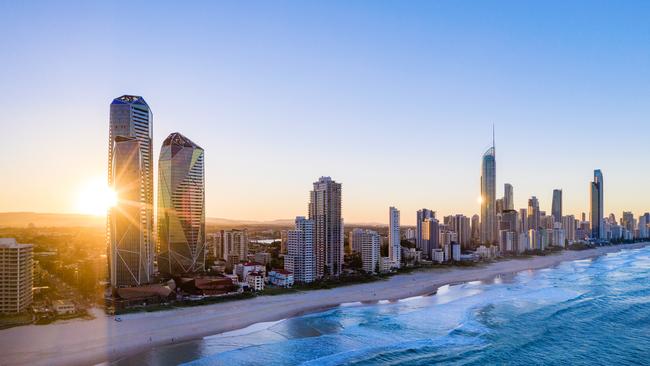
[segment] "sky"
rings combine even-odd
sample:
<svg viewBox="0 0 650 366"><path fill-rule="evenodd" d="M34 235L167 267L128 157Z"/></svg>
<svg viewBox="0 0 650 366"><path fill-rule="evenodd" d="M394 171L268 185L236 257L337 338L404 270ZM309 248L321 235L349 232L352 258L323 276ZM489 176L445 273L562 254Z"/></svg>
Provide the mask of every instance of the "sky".
<svg viewBox="0 0 650 366"><path fill-rule="evenodd" d="M605 210L619 217L624 209L638 214L650 210L650 168L650 1L359 1L123 2L9 1L0 1L0 75L2 143L0 147L0 211L79 212L79 195L93 182L106 182L109 103L122 94L142 95L153 110L154 151L156 160L164 137L178 130L205 149L206 213L208 217L263 220L284 219L306 214L310 188L321 175L343 183L343 216L347 222L388 222L388 206L400 208L403 224L415 223L415 210L426 206L442 215L479 213L481 156L491 144L493 123L496 131L497 195L502 196L504 182L514 185L515 208L526 207L529 196L538 196L542 210L550 211L553 188L563 188L564 213L588 212L588 186L595 168L603 171L605 187Z"/></svg>

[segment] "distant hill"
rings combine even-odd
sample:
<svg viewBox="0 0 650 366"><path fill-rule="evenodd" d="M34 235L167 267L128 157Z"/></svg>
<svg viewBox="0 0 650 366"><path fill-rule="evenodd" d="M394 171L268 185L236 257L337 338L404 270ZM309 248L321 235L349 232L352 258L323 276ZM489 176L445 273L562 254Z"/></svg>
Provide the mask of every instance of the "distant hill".
<svg viewBox="0 0 650 366"><path fill-rule="evenodd" d="M267 221L247 220L242 220L219 218L210 218L209 216L206 220L206 225L211 226L223 228L248 227L277 227L275 228L292 227L294 224L294 220L288 219L280 219Z"/></svg>
<svg viewBox="0 0 650 366"><path fill-rule="evenodd" d="M77 214L52 213L17 212L5 212L0 214L0 227L27 227L31 225L38 227L104 227L106 224L106 217L100 216ZM253 227L286 228L293 227L294 223L294 219L281 219L265 221L251 220L242 220L219 218L206 218L206 225L213 227L225 228L248 227ZM385 224L377 223L346 223L346 227L356 226L360 227L385 226Z"/></svg>
<svg viewBox="0 0 650 366"><path fill-rule="evenodd" d="M0 227L27 227L31 225L38 227L102 227L106 225L106 218L101 216L86 215L80 214L41 213L27 212L6 212L0 214Z"/></svg>

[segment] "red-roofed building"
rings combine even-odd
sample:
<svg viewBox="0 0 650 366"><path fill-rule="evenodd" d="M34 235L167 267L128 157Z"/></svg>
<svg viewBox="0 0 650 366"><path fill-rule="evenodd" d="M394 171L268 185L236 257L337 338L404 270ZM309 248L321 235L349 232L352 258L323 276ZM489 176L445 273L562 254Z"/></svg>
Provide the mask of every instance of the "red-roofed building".
<svg viewBox="0 0 650 366"><path fill-rule="evenodd" d="M294 277L292 272L281 269L276 269L269 272L269 283L279 287L286 287L284 288L292 287L294 283Z"/></svg>
<svg viewBox="0 0 650 366"><path fill-rule="evenodd" d="M235 273L239 278L240 282L248 283L247 278L250 272L257 272L261 273L263 277L266 277L266 267L262 264L255 262L247 262L245 263L240 263L236 265L235 269Z"/></svg>
<svg viewBox="0 0 650 366"><path fill-rule="evenodd" d="M201 277L195 279L195 287L201 291L203 295L209 296L220 295L235 292L237 291L238 287L229 277L214 276L208 277Z"/></svg>

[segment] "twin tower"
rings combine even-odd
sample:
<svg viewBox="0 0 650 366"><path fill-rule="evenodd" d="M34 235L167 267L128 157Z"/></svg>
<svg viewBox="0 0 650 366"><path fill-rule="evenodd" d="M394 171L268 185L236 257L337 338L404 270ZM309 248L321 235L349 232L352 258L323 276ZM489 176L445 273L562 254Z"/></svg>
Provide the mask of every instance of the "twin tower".
<svg viewBox="0 0 650 366"><path fill-rule="evenodd" d="M151 283L154 275L154 257L157 257L158 270L162 275L171 276L204 271L205 210L204 150L180 133L172 133L163 141L158 163L158 189L157 240L154 239L153 178L153 115L146 101L140 96L124 95L113 100L110 107L108 170L108 184L117 193L118 203L108 212L107 227L107 239L110 281L113 288L139 286Z"/></svg>

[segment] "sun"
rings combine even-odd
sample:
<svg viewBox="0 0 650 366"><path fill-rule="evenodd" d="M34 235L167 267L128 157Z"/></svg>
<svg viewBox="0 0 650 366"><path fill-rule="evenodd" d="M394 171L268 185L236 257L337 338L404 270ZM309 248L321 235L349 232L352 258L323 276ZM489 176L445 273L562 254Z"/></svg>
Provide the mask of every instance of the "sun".
<svg viewBox="0 0 650 366"><path fill-rule="evenodd" d="M93 178L83 183L78 190L77 195L76 211L80 213L92 215L102 216L107 214L108 209L116 205L117 203L117 194L106 183L105 179L97 178Z"/></svg>

